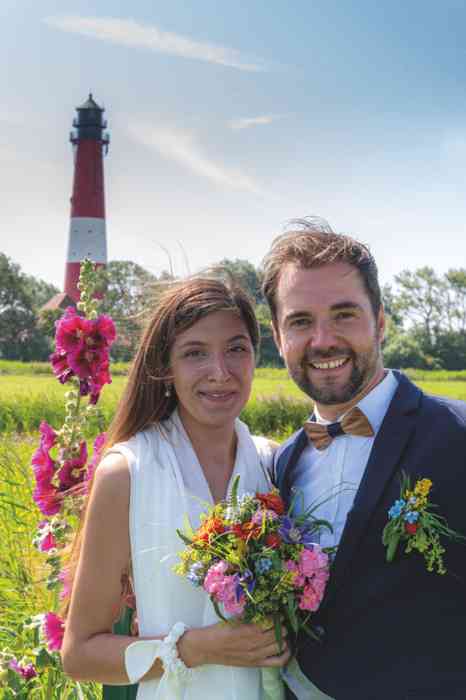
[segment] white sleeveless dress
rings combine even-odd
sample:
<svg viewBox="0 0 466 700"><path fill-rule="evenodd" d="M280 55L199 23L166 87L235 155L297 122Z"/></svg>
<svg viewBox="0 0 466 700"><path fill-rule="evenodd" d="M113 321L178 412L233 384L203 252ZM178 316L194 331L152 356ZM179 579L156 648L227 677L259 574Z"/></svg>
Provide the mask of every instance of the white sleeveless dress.
<svg viewBox="0 0 466 700"><path fill-rule="evenodd" d="M125 443L119 443L111 448L127 457L130 473L130 492L129 525L134 589L136 601L140 637L166 635L176 622L182 622L191 627L202 627L219 621L207 593L173 572L172 568L178 560L177 554L185 547L175 531L184 528L188 516L193 527L197 527L203 494L191 494L186 487L186 481L194 483L187 470L202 470L190 445L175 443L169 438L174 426L180 427L181 423L176 411L170 419L163 424L164 429L150 428L141 432ZM261 669L206 665L194 669L188 682L175 689L171 680L165 673L163 678L140 682L136 700L261 700ZM251 436L246 425L237 419L235 426L238 442L236 462L228 488L229 493L235 475L240 475L239 493L261 491L267 491L271 485L269 475L273 452L265 438ZM130 650L132 667L137 666L139 678L150 668L157 655L157 643L140 641L131 645ZM191 465L180 465L176 455L188 456L191 449Z"/></svg>

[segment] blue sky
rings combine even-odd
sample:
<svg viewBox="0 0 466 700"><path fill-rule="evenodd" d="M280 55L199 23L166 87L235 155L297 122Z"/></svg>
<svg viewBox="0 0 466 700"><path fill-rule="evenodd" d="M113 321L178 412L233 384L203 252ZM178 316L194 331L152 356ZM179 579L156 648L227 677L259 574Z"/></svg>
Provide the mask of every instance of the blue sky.
<svg viewBox="0 0 466 700"><path fill-rule="evenodd" d="M156 273L167 267L169 254L175 273L182 275L225 257L245 258L257 265L288 219L310 215L324 216L336 230L350 233L371 245L384 282L400 271L430 264L440 272L466 265L466 130L465 49L466 3L462 0L423 1L301 0L286 4L281 0L191 0L112 2L3 0L0 9L0 64L3 75L0 99L0 248L28 272L61 286L64 271L73 165L68 136L75 110L91 89L97 102L105 104L111 139L110 153L105 162L109 259L132 259Z"/></svg>

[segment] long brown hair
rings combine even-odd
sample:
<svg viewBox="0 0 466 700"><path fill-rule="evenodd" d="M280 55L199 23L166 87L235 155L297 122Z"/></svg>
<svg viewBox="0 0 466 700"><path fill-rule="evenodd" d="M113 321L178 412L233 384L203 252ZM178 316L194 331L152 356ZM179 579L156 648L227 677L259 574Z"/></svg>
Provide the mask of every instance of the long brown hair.
<svg viewBox="0 0 466 700"><path fill-rule="evenodd" d="M170 367L170 353L177 336L211 313L228 310L236 314L245 324L255 352L257 352L259 341L259 329L252 303L247 294L231 280L222 280L212 277L194 277L185 281L170 286L159 298L144 332L137 352L129 372L125 390L120 400L114 417L108 429L102 456L115 444L127 440L149 426L158 424L169 417L178 403L176 393L171 386ZM86 505L82 513L80 525L73 541L66 569L66 577L71 589L79 559L82 542L82 531L86 513ZM62 611L65 616L68 612L69 600L65 600ZM91 482L87 497L87 503L93 486ZM166 392L168 385L171 390Z"/></svg>

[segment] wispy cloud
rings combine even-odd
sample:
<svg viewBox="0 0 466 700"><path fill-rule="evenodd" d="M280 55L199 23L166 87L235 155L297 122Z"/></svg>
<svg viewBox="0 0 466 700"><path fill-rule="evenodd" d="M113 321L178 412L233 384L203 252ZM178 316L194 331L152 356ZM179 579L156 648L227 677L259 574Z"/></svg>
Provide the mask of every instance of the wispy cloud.
<svg viewBox="0 0 466 700"><path fill-rule="evenodd" d="M245 71L255 72L267 70L265 64L260 61L250 61L237 50L206 42L198 42L188 37L165 31L154 25L143 24L130 19L123 19L107 17L86 17L71 15L61 15L44 18L44 22L53 27L70 33L74 33L124 46L142 48L170 55L208 62L234 68Z"/></svg>
<svg viewBox="0 0 466 700"><path fill-rule="evenodd" d="M277 115L271 114L269 115L262 115L254 117L246 118L240 118L232 119L229 123L229 127L234 130L239 130L261 125L267 125L283 117L283 115Z"/></svg>
<svg viewBox="0 0 466 700"><path fill-rule="evenodd" d="M156 151L164 158L177 162L186 169L199 176L210 180L222 188L247 191L259 195L263 194L259 185L254 179L238 171L227 167L221 163L213 161L209 156L204 153L195 136L192 132L179 128L139 124L129 127L132 138L146 146Z"/></svg>

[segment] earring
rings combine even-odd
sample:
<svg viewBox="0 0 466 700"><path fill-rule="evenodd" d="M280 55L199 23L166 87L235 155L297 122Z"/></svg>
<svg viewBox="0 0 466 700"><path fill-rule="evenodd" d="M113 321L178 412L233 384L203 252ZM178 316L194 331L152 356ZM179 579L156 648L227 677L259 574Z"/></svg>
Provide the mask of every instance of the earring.
<svg viewBox="0 0 466 700"><path fill-rule="evenodd" d="M168 383L165 387L165 397L169 398L171 395L171 385L169 384Z"/></svg>

